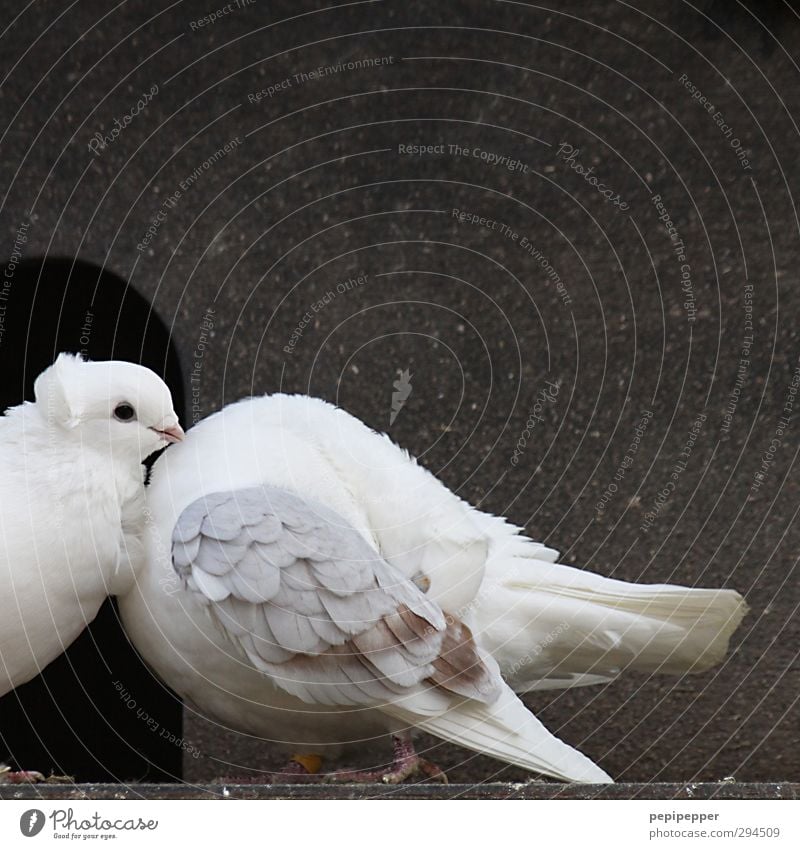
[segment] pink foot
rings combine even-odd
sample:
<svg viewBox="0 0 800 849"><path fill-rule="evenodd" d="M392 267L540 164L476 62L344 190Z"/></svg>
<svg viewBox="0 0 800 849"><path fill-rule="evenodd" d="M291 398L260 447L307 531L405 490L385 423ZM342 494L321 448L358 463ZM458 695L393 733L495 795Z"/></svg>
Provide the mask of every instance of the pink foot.
<svg viewBox="0 0 800 849"><path fill-rule="evenodd" d="M9 767L0 768L0 784L15 784L38 783L47 781L43 775L37 771L12 771Z"/></svg>
<svg viewBox="0 0 800 849"><path fill-rule="evenodd" d="M326 781L336 783L370 783L399 784L409 778L416 778L448 784L446 774L434 764L420 757L416 752L409 736L399 736L392 737L394 754L392 765L386 769L374 771L340 770L326 775Z"/></svg>
<svg viewBox="0 0 800 849"><path fill-rule="evenodd" d="M261 775L240 777L227 777L216 779L216 783L225 784L259 784L263 783L284 784L305 783L319 780L317 773L321 765L321 758L314 755L295 755L280 772L272 774L265 781L265 776Z"/></svg>

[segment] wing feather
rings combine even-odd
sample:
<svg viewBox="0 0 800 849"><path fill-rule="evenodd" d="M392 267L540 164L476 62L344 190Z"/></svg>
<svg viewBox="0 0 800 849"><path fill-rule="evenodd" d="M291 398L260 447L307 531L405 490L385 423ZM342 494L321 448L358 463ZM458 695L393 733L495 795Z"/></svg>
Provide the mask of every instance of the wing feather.
<svg viewBox="0 0 800 849"><path fill-rule="evenodd" d="M323 505L309 502L288 491L266 486L205 495L188 506L179 517L172 538L173 566L188 587L201 595L218 625L255 667L268 675L280 687L306 701L328 705L370 705L396 701L400 695L429 712L443 710L453 693L489 702L496 696L486 682L492 677L477 655L468 629L444 614L416 585L390 564L344 519Z"/></svg>

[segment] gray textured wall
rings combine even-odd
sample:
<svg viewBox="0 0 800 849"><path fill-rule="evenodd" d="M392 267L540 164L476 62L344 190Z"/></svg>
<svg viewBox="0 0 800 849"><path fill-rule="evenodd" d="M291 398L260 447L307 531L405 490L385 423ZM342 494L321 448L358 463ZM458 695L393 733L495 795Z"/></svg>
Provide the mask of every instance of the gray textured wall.
<svg viewBox="0 0 800 849"><path fill-rule="evenodd" d="M387 429L397 369L410 369L413 390L389 433L464 496L510 518L565 552L566 560L621 579L735 586L753 607L723 668L683 680L631 676L606 687L537 696L529 701L548 725L625 780L798 779L797 552L795 469L800 408L781 421L800 353L797 328L798 18L783 3L753 3L772 35L737 3L557 3L549 10L512 2L358 2L339 6L257 0L200 27L213 3L139 4L40 2L10 25L2 39L0 175L3 254L79 256L128 277L174 331L196 417L248 393L279 390L310 392L336 401L378 429ZM223 732L188 713L185 733L202 754L185 762L189 779L236 773L269 761L262 744ZM511 771L448 749L435 754L458 777L513 776ZM515 464L514 450L539 391L549 379L562 387ZM653 415L619 490L598 510L644 411ZM645 531L646 515L669 480L698 416L705 416L675 488ZM672 218L686 252L677 259L661 215ZM492 227L457 220L454 209L498 222ZM436 145L424 156L401 152L401 145ZM590 167L612 200L576 170ZM365 281L343 292L336 285L363 273ZM309 71L348 62L333 71L315 79Z"/></svg>

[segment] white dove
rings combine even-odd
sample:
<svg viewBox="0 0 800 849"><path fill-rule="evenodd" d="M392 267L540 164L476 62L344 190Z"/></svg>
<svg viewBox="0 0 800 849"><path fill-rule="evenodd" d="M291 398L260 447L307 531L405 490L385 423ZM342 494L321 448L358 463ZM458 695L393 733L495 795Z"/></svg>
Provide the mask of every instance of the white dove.
<svg viewBox="0 0 800 849"><path fill-rule="evenodd" d="M448 741L539 773L569 781L606 782L611 778L585 756L548 732L513 692L609 681L627 668L678 673L704 669L721 660L746 608L737 592L662 585L632 585L555 563L558 553L521 535L521 530L462 501L396 445L345 412L321 400L302 396L274 395L240 401L197 424L182 443L157 461L148 493L147 563L119 607L132 643L169 686L207 716L231 728L285 744L294 755L283 775L317 773L323 755L336 755L340 746L393 735L394 764L380 773L333 773L341 779L376 778L395 783L413 775L442 778L442 772L415 754L410 731L419 728Z"/></svg>
<svg viewBox="0 0 800 849"><path fill-rule="evenodd" d="M70 354L60 354L54 364L39 375L35 383L35 400L9 409L0 420L0 497L4 506L0 514L0 696L31 679L66 649L96 615L106 596L126 590L143 555L141 536L144 525L144 459L167 444L183 437L167 386L155 373L141 366L121 361L89 362Z"/></svg>

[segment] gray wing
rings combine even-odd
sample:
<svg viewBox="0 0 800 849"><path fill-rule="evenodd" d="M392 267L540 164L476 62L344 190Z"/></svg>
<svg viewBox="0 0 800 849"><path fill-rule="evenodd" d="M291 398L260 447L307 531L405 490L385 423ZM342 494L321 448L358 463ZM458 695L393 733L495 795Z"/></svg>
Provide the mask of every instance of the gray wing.
<svg viewBox="0 0 800 849"><path fill-rule="evenodd" d="M173 566L189 590L199 594L224 632L239 645L254 666L269 675L279 687L307 702L334 705L377 705L414 693L417 708L436 712L445 708L453 693L492 702L499 694L500 680L481 660L468 629L429 600L421 590L387 562L354 528L333 510L278 488L264 486L205 495L188 506L177 519L172 541Z"/></svg>

